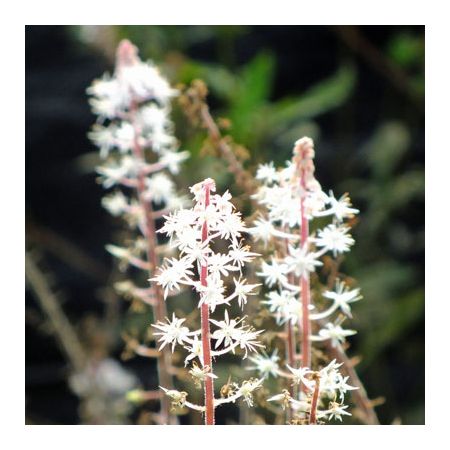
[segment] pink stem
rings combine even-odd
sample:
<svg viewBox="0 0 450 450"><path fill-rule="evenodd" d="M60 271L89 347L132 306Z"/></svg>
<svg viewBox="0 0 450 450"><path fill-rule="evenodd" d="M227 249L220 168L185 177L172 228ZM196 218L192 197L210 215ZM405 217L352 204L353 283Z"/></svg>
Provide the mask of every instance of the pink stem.
<svg viewBox="0 0 450 450"><path fill-rule="evenodd" d="M210 336L209 313L209 305L205 303L201 304L201 332L204 366L204 367L208 367L210 372L212 372L212 362ZM215 421L214 414L214 391L213 380L211 377L207 376L204 383L205 401L205 425L214 425ZM202 286L207 286L207 262L201 268L200 281ZM205 209L209 206L210 200L210 184L204 184L205 200ZM208 225L206 219L202 226L202 242L205 242L208 238Z"/></svg>
<svg viewBox="0 0 450 450"><path fill-rule="evenodd" d="M137 175L137 182L136 187L139 203L144 213L144 222L143 233L146 239L147 245L146 250L149 266L148 270L151 278L153 273L158 264L158 260L156 252L156 245L157 241L151 201L146 200L145 195L146 187L145 182L146 176L144 171L139 171ZM158 365L158 374L160 384L168 389L172 389L173 383L169 370L170 364L170 350L166 347L159 352ZM164 322L167 312L163 295L160 286L154 285L156 301L152 308L156 322ZM137 106L133 105L130 112L130 118L135 131L135 135L133 149L134 156L141 161L145 161L144 151L138 141L139 131L135 123L135 117ZM161 412L164 422L168 422L170 415L170 400L165 396L161 398Z"/></svg>
<svg viewBox="0 0 450 450"><path fill-rule="evenodd" d="M317 407L319 394L320 384L320 380L319 376L315 376L315 385L311 406L310 418L309 423L311 425L315 425L317 422L316 413L317 415Z"/></svg>
<svg viewBox="0 0 450 450"><path fill-rule="evenodd" d="M309 315L310 293L310 282L309 273L301 275L301 281L300 279L302 311L302 321L301 325L302 331L302 367L310 367L311 361L310 323ZM302 248L306 248L309 231L309 223L306 215L304 202L306 193L306 185L305 168L300 168L300 185L302 193L301 196L300 208L301 216L301 229L300 244Z"/></svg>

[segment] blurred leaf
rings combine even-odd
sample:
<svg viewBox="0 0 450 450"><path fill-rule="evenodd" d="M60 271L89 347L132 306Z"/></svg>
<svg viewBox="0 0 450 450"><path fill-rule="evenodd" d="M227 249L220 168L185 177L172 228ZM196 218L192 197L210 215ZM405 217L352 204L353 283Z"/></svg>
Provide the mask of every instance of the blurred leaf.
<svg viewBox="0 0 450 450"><path fill-rule="evenodd" d="M420 196L424 196L425 184L425 177L424 170L412 170L403 174L392 180L392 183L389 190L389 203L392 209L399 208L405 205L414 198Z"/></svg>
<svg viewBox="0 0 450 450"><path fill-rule="evenodd" d="M230 101L235 94L236 86L237 83L236 76L233 74L223 66L212 64L201 63L191 60L183 64L178 75L179 80L184 83L189 84L193 79L200 78L204 80L213 94L220 98Z"/></svg>
<svg viewBox="0 0 450 450"><path fill-rule="evenodd" d="M293 99L287 99L279 101L274 107L271 113L271 120L274 125L277 126L293 121L304 120L308 120L339 106L347 100L352 92L357 78L355 69L351 65L346 65L339 68L333 76L316 84L303 94Z"/></svg>
<svg viewBox="0 0 450 450"><path fill-rule="evenodd" d="M233 136L239 141L250 144L250 136L255 134L255 125L259 130L257 122L260 122L262 113L261 108L265 106L268 102L273 82L275 66L275 60L272 54L265 52L261 52L244 67L239 75L237 85L230 106L229 116L233 124Z"/></svg>
<svg viewBox="0 0 450 450"><path fill-rule="evenodd" d="M387 51L390 57L398 64L406 68L423 63L424 51L424 41L421 35L420 36L407 33L399 33L392 38L388 45Z"/></svg>
<svg viewBox="0 0 450 450"><path fill-rule="evenodd" d="M274 77L275 61L273 54L266 52L261 52L244 67L240 74L240 82L233 101L233 108L236 113L245 113L254 109L268 101L270 95Z"/></svg>
<svg viewBox="0 0 450 450"><path fill-rule="evenodd" d="M396 165L407 151L411 140L409 131L404 124L397 122L387 122L379 127L366 145L365 150L371 170L376 177L383 178L389 176L394 170Z"/></svg>
<svg viewBox="0 0 450 450"><path fill-rule="evenodd" d="M384 319L381 327L378 327L368 334L363 344L362 352L365 356L364 364L369 364L373 360L387 347L398 341L401 337L407 334L408 330L418 322L423 320L424 314L424 293L423 289L419 288L394 301L390 308L384 311Z"/></svg>

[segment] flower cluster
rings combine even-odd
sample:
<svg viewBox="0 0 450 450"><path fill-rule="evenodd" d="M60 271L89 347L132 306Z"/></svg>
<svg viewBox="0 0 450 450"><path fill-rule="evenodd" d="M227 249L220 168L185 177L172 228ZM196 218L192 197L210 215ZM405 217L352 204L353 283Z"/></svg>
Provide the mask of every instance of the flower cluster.
<svg viewBox="0 0 450 450"><path fill-rule="evenodd" d="M201 328L191 331L185 324L185 319L172 315L171 319L153 325L161 349L168 345L173 350L177 344L186 350L185 365L193 365L189 372L197 385L205 384L205 406L194 405L184 399L182 404L193 409L206 412L206 423L213 423L208 421L208 415L214 413L214 408L220 404L233 402L242 396L248 405L252 406L252 392L261 385L262 380L248 380L238 387L235 383L226 398L214 399L212 384L213 379L217 378L213 371L212 360L221 355L238 353L245 359L249 353L255 353L263 346L258 339L262 331L256 330L246 322L246 317L230 319L229 309L235 302L241 309L247 303L249 296L254 295L258 284L249 284L244 277L244 265L258 255L243 244L243 235L247 230L241 218L240 212L236 212L228 190L223 195L215 194L215 182L211 179L207 179L189 188L194 197L194 206L190 209L180 209L165 217L165 225L158 231L169 236L171 246L179 250L179 258L167 258L151 281L157 284L164 292L165 299L171 293L180 290L183 286L194 290L198 295L198 306L201 312ZM218 318L210 318L210 314L223 305L225 308ZM168 396L178 399L179 395L162 387ZM212 409L208 411L208 400ZM224 253L217 249L225 249Z"/></svg>
<svg viewBox="0 0 450 450"><path fill-rule="evenodd" d="M102 199L102 204L112 215L126 220L130 228L141 233L126 247L107 245L107 250L120 260L123 269L130 265L146 271L151 275L158 264L160 251L156 233L155 221L171 211L181 207L187 202L177 194L175 184L171 176L179 172L181 163L189 156L187 151L178 151L178 143L173 134L173 124L169 116L171 99L178 94L151 62L142 62L138 56L137 48L125 39L118 46L114 74L94 81L87 91L90 96L90 104L98 119L88 136L99 147L102 164L97 167L99 178L105 189L116 189ZM139 287L130 281L116 284L121 293L150 305L158 320L163 320L166 314L163 294L157 290ZM158 360L158 370L161 383L172 384L169 368L166 363L167 358L160 356ZM167 422L170 404L166 401L161 410L161 422Z"/></svg>
<svg viewBox="0 0 450 450"><path fill-rule="evenodd" d="M99 121L94 126L88 137L100 148L100 155L104 162L97 169L103 186L108 189L114 187L137 188L142 180L142 195L146 202L151 202L160 209L169 210L183 206L183 199L176 194L175 184L168 174L178 174L180 165L190 154L186 151L178 152L178 143L173 134L173 124L170 118L170 100L178 94L161 75L156 67L150 62L144 63L139 59L136 48L129 41L123 40L117 50L116 66L114 76L105 75L100 79L94 81L87 91L91 97L90 102L93 112L98 115ZM138 202L128 200L122 191L118 190L104 198L103 205L113 216L123 215L138 224L142 222L143 212Z"/></svg>
<svg viewBox="0 0 450 450"><path fill-rule="evenodd" d="M264 209L249 231L256 241L261 241L266 249L271 245L272 254L269 260L262 261L259 275L268 289L264 303L275 318L277 324L285 326L289 342L286 342L288 367L290 374L278 369L263 372L264 365L260 363L257 368L261 374L285 375L289 379L293 374L296 384L300 385L298 396L299 400L294 398L292 389L272 398L285 401L287 397L293 409L313 416L309 402L317 384L320 388L317 392L319 402L326 396L334 400L337 392L342 403L346 391L352 389L337 370L340 365L334 361L325 368L318 371L312 370L311 351L311 342L328 341L333 347L344 343L346 337L355 334L355 330L343 329L341 325L344 317L351 317L351 304L361 298L358 288L351 289L344 280L336 278L335 289L321 289L320 299L311 300L310 278L323 264L324 254L335 259L348 251L355 242L349 233L350 226L345 222L359 212L351 206L348 194L336 199L333 193L326 194L314 176L314 147L311 139L305 137L295 142L293 159L282 169L276 170L273 163L261 165L255 176L262 184L254 197ZM314 414L318 417L339 418L343 414L349 414L337 403L341 411L335 406ZM296 342L292 340L296 332L300 336L301 352L301 367L296 368ZM317 227L310 233L315 218L330 217L331 222L321 228ZM342 313L332 320L336 312Z"/></svg>

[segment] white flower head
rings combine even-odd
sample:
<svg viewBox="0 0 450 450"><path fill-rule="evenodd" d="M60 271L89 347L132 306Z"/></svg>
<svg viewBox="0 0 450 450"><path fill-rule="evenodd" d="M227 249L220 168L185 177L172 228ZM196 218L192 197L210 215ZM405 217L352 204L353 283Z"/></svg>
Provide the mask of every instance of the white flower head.
<svg viewBox="0 0 450 450"><path fill-rule="evenodd" d="M279 370L279 366L278 362L280 358L276 348L270 356L265 352L261 354L257 354L254 356L250 356L249 360L256 364L247 368L249 370L257 370L260 376L264 379L268 378L270 376L277 377Z"/></svg>
<svg viewBox="0 0 450 450"><path fill-rule="evenodd" d="M157 340L162 343L158 350L160 350L168 344L172 344L172 354L176 344L184 345L184 343L188 341L188 337L190 333L188 327L182 325L186 319L184 318L179 319L175 317L175 314L172 315L172 321L166 318L167 324L159 322L151 326L161 331L152 333L156 336L160 336L161 337Z"/></svg>

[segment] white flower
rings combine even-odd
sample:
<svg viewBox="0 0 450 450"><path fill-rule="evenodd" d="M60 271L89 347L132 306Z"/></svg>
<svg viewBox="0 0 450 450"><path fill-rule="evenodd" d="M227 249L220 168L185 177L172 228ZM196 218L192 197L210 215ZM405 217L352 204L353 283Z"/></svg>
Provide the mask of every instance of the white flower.
<svg viewBox="0 0 450 450"><path fill-rule="evenodd" d="M213 225L211 229L218 231L222 239L232 239L237 245L238 239L243 231L247 231L245 225L240 216L240 213L233 213L224 215L221 221L217 225Z"/></svg>
<svg viewBox="0 0 450 450"><path fill-rule="evenodd" d="M253 406L253 392L257 389L261 387L263 380L264 379L255 380L251 379L243 382L238 391L238 394L243 397L248 406L251 407Z"/></svg>
<svg viewBox="0 0 450 450"><path fill-rule="evenodd" d="M212 253L208 258L207 262L209 271L211 275L216 276L228 276L230 271L237 271L240 269L231 263L231 258L229 254L217 253Z"/></svg>
<svg viewBox="0 0 450 450"><path fill-rule="evenodd" d="M293 325L298 322L300 316L301 306L300 302L295 298L295 293L287 290L280 290L280 292L275 291L271 291L267 294L268 300L261 302L268 305L270 312L275 314L275 317L278 324L282 324L290 320Z"/></svg>
<svg viewBox="0 0 450 450"><path fill-rule="evenodd" d="M115 147L115 126L110 124L107 128L98 124L95 124L92 129L88 134L89 139L96 145L100 148L100 158L104 159L108 157L110 150Z"/></svg>
<svg viewBox="0 0 450 450"><path fill-rule="evenodd" d="M203 354L202 341L198 339L199 338L195 335L189 347L185 347L187 351L188 349L189 354L185 359L185 366L187 365L189 361L198 357L200 361L202 366L204 365Z"/></svg>
<svg viewBox="0 0 450 450"><path fill-rule="evenodd" d="M257 272L257 275L262 277L265 279L265 283L268 287L272 287L276 283L283 285L288 282L287 281L288 266L285 264L280 264L272 257L272 264L269 264L264 261L262 263L261 272Z"/></svg>
<svg viewBox="0 0 450 450"><path fill-rule="evenodd" d="M264 345L260 343L257 339L259 334L263 333L263 330L259 330L257 331L251 327L249 327L246 329L241 328L241 333L236 336L236 340L240 348L244 350L245 354L244 359L247 357L248 351L257 352L257 347L264 348Z"/></svg>
<svg viewBox="0 0 450 450"><path fill-rule="evenodd" d="M170 290L179 289L179 284L190 284L189 276L193 276L193 272L189 269L192 267L192 263L186 258L182 258L179 260L175 258L168 259L167 257L165 266L161 267L158 275L150 279L150 281L156 281L164 290L164 298L166 299Z"/></svg>
<svg viewBox="0 0 450 450"><path fill-rule="evenodd" d="M184 318L179 319L175 317L175 314L173 313L171 321L166 317L167 324L160 322L151 325L162 332L155 332L154 335L157 336L162 336L157 340L162 343L158 350L160 350L168 344L172 344L172 353L173 353L176 343L183 345L188 340L186 339L189 335L189 329L182 325L186 319Z"/></svg>
<svg viewBox="0 0 450 450"><path fill-rule="evenodd" d="M274 167L273 162L271 162L267 164L261 164L258 169L256 175L256 179L261 181L267 184L271 184L272 182L276 182L278 178L276 170Z"/></svg>
<svg viewBox="0 0 450 450"><path fill-rule="evenodd" d="M322 295L326 298L332 300L336 307L340 308L342 312L351 318L351 310L349 304L357 301L361 299L360 290L359 288L350 291L346 286L344 282L336 281L336 291L325 291Z"/></svg>
<svg viewBox="0 0 450 450"><path fill-rule="evenodd" d="M351 208L351 202L348 194L345 194L338 199L340 200L336 200L332 191L331 190L327 201L330 205L329 209L315 214L317 217L329 215L335 215L336 219L340 222L347 218L351 218L355 216L354 215L359 213L359 210Z"/></svg>
<svg viewBox="0 0 450 450"><path fill-rule="evenodd" d="M326 417L328 414L328 419L329 421L334 418L342 422L342 416L346 415L347 416L351 416L351 413L347 412L348 405L343 406L335 402L330 403L330 407L331 408L326 411L320 412L322 411L318 411L318 418Z"/></svg>
<svg viewBox="0 0 450 450"><path fill-rule="evenodd" d="M352 335L356 334L356 330L345 330L339 325L335 325L331 323L327 323L325 327L319 331L319 335L323 340L330 339L334 348L340 343L345 342L345 338Z"/></svg>
<svg viewBox="0 0 450 450"><path fill-rule="evenodd" d="M355 241L347 232L350 228L342 226L336 226L335 224L331 224L326 227L318 232L318 237L313 240L317 246L326 248L327 250L332 251L334 256L341 253L348 252Z"/></svg>
<svg viewBox="0 0 450 450"><path fill-rule="evenodd" d="M168 104L172 97L173 97L177 94L176 90L171 88L169 84L160 74L157 68L153 66L151 62L145 63L139 62L139 63L123 67L120 72L119 80L138 98L142 101L152 99L157 101L160 105L164 106Z"/></svg>
<svg viewBox="0 0 450 450"><path fill-rule="evenodd" d="M255 293L251 291L257 287L261 285L262 284L245 284L247 280L245 279L241 280L237 280L234 278L233 280L235 285L234 296L235 294L238 298L238 302L240 307L243 308L243 305L247 303L247 296L250 295L255 295Z"/></svg>
<svg viewBox="0 0 450 450"><path fill-rule="evenodd" d="M295 385L296 384L302 384L306 386L309 390L313 390L314 388L315 382L307 377L307 375L312 374L315 372L313 371L307 367L300 367L297 369L292 367L288 365L286 365L293 375Z"/></svg>
<svg viewBox="0 0 450 450"><path fill-rule="evenodd" d="M177 152L167 150L161 152L161 155L159 161L162 164L167 167L168 170L173 174L178 174L180 170L180 163L186 160L189 156L189 152L185 151Z"/></svg>
<svg viewBox="0 0 450 450"><path fill-rule="evenodd" d="M263 352L263 354L258 354L254 356L250 356L249 360L253 362L256 365L246 368L249 370L257 370L264 380L265 379L272 375L273 377L277 377L279 368L278 362L280 358L277 353L277 349L275 349L271 356L268 356L266 352Z"/></svg>
<svg viewBox="0 0 450 450"><path fill-rule="evenodd" d="M104 208L108 210L112 215L117 217L125 212L129 207L127 199L121 191L117 191L112 194L103 197L101 202Z"/></svg>
<svg viewBox="0 0 450 450"><path fill-rule="evenodd" d="M207 376L208 377L214 379L218 378L216 375L211 372L209 366L205 366L204 368L201 368L194 362L191 369L189 371L194 380L194 384L199 388L201 388L201 383L205 382Z"/></svg>
<svg viewBox="0 0 450 450"><path fill-rule="evenodd" d="M339 393L341 402L345 401L344 400L345 395L347 391L359 389L358 387L352 386L346 383L349 378L349 376L343 377L339 372L336 383L335 388Z"/></svg>
<svg viewBox="0 0 450 450"><path fill-rule="evenodd" d="M211 337L214 339L216 339L215 348L217 348L223 343L225 347L231 346L234 342L241 334L241 329L236 328L244 319L236 320L230 320L228 315L228 311L226 309L225 312L224 321L217 321L210 318L210 322L220 328L214 331Z"/></svg>
<svg viewBox="0 0 450 450"><path fill-rule="evenodd" d="M218 212L223 215L226 216L232 213L235 208L233 204L230 201L232 197L228 190L222 195L222 196L217 194L213 196L212 197L212 201L214 204Z"/></svg>
<svg viewBox="0 0 450 450"><path fill-rule="evenodd" d="M110 118L114 118L129 106L130 98L124 86L118 82L115 78L111 79L109 75L105 74L102 79L95 80L87 90L87 93L93 97L89 99L93 112L101 117Z"/></svg>
<svg viewBox="0 0 450 450"><path fill-rule="evenodd" d="M119 162L110 162L103 165L97 167L97 172L101 175L102 183L105 188L109 188L116 184L120 183L122 179L130 177L135 177L138 169L139 163L131 157L127 156L122 158Z"/></svg>
<svg viewBox="0 0 450 450"><path fill-rule="evenodd" d="M254 227L248 229L248 232L253 236L256 241L262 240L265 245L267 244L274 234L275 228L270 221L262 219L254 221Z"/></svg>
<svg viewBox="0 0 450 450"><path fill-rule="evenodd" d="M232 244L229 246L230 250L229 249L228 255L233 264L236 264L239 269L244 266L245 263L250 262L257 256L261 256L257 253L249 252L250 246L241 244L242 242L236 246Z"/></svg>
<svg viewBox="0 0 450 450"><path fill-rule="evenodd" d="M153 201L154 203L159 204L163 202L167 202L171 196L173 196L175 185L172 179L171 179L164 173L158 173L146 179L147 185L146 198Z"/></svg>
<svg viewBox="0 0 450 450"><path fill-rule="evenodd" d="M135 143L135 132L134 128L130 123L126 122L121 122L119 126L115 130L115 144L122 153L127 153L131 149L132 149Z"/></svg>
<svg viewBox="0 0 450 450"><path fill-rule="evenodd" d="M216 306L227 302L224 296L225 289L223 285L223 281L214 277L208 276L206 282L207 280L207 286L204 286L199 283L196 283L196 288L200 295L200 300L198 306L199 308L203 304L207 304L209 307L211 312L215 311Z"/></svg>
<svg viewBox="0 0 450 450"><path fill-rule="evenodd" d="M315 258L318 257L312 252L308 252L307 246L295 248L289 244L289 255L285 259L289 272L294 272L296 276L307 276L310 272L314 272L316 267L324 264Z"/></svg>

